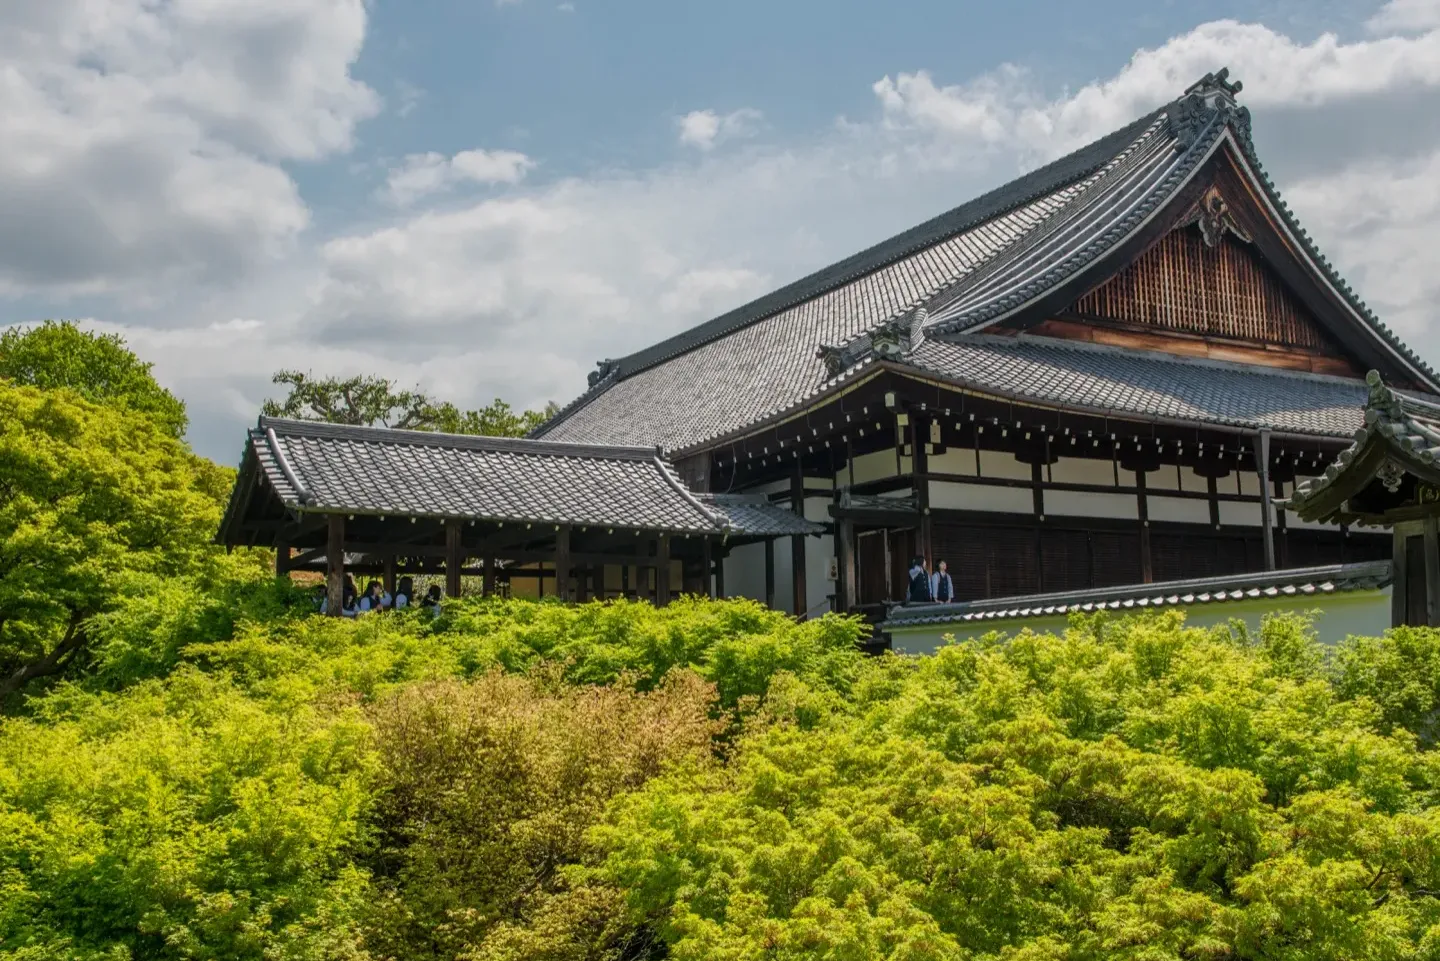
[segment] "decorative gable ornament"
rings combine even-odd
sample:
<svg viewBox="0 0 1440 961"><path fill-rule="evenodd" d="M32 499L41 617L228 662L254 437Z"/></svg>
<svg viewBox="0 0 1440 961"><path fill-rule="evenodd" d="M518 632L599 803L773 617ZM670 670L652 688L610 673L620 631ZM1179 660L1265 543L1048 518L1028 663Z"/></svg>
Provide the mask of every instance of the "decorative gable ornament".
<svg viewBox="0 0 1440 961"><path fill-rule="evenodd" d="M1228 231L1244 243L1250 243L1252 238L1234 217L1228 204L1218 190L1212 186L1199 201L1195 204L1182 220L1181 227L1197 226L1207 247L1214 248L1218 246L1224 234Z"/></svg>
<svg viewBox="0 0 1440 961"><path fill-rule="evenodd" d="M822 345L817 349L816 357L822 361L829 376L834 377L839 375L853 363L853 359L845 348L831 345Z"/></svg>

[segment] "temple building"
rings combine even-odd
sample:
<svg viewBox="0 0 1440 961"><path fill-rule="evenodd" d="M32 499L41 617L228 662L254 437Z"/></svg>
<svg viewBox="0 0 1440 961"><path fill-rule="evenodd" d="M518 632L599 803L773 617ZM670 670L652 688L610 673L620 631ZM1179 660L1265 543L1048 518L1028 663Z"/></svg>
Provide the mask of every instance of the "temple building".
<svg viewBox="0 0 1440 961"><path fill-rule="evenodd" d="M1369 311L1309 239L1259 163L1237 84L1223 71L1204 77L1174 101L1064 158L770 294L624 358L601 361L585 393L522 442L262 421L252 433L221 541L277 546L281 568L328 567L334 596L344 555L385 574L443 564L456 590L468 563L491 591L498 577L569 597L637 595L663 602L674 589L751 597L802 616L838 609L893 623L913 556L947 562L958 603L944 617L986 620L1007 612L1255 597L1389 591L1395 579L1436 565L1434 523L1393 498L1386 458L1351 448L1375 410L1367 373L1385 386L1386 410L1434 432L1440 377ZM1422 456L1404 493L1440 479ZM1345 450L1371 474L1333 468ZM1420 612L1436 597L1410 587Z"/></svg>
<svg viewBox="0 0 1440 961"><path fill-rule="evenodd" d="M1438 375L1373 315L1317 249L1278 194L1254 150L1249 112L1236 101L1241 86L1221 71L1207 76L1164 107L1052 164L722 316L624 358L601 362L586 392L533 435L549 442L659 445L695 492L761 494L826 527L824 536L774 545L775 587L766 586L761 545L727 548L723 561L726 588L804 614L833 609L879 613L903 595L911 556L946 560L961 602L1229 577L1283 569L1317 569L1391 559L1392 534L1359 526L1344 510L1322 518L1283 507L1299 485L1323 473L1362 425L1371 369L1400 396L1437 404Z"/></svg>

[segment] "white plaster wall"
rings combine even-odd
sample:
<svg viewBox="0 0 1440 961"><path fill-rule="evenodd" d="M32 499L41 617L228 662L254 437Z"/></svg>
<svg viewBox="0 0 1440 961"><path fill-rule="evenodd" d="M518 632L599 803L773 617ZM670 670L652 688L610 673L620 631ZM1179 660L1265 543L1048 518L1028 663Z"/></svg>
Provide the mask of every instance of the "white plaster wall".
<svg viewBox="0 0 1440 961"><path fill-rule="evenodd" d="M764 550L763 542L735 547L724 560L726 596L749 598L765 603Z"/></svg>
<svg viewBox="0 0 1440 961"><path fill-rule="evenodd" d="M975 453L972 448L959 448L951 447L940 453L931 454L929 460L929 468L932 473L941 473L971 476L976 476L976 462Z"/></svg>
<svg viewBox="0 0 1440 961"><path fill-rule="evenodd" d="M1033 496L1030 488L1005 488L949 482L931 482L929 492L931 509L986 511L1033 514Z"/></svg>
<svg viewBox="0 0 1440 961"><path fill-rule="evenodd" d="M1208 501L1162 496L1147 496L1147 510L1149 518L1153 521L1171 521L1204 524L1209 524L1210 518Z"/></svg>
<svg viewBox="0 0 1440 961"><path fill-rule="evenodd" d="M863 483L897 476L895 452L892 448L860 455L854 458L854 470L855 484ZM902 458L902 473L908 473L910 458ZM848 483L848 471L842 471L840 477L843 483Z"/></svg>
<svg viewBox="0 0 1440 961"><path fill-rule="evenodd" d="M1046 490L1044 498L1046 516L1070 516L1116 518L1138 520L1138 500L1133 494L1121 494L1074 492Z"/></svg>
<svg viewBox="0 0 1440 961"><path fill-rule="evenodd" d="M1049 480L1059 483L1076 483L1109 486L1115 486L1115 467L1110 459L1073 458L1063 457L1050 466ZM1120 470L1120 484L1125 485L1133 484L1133 472Z"/></svg>
<svg viewBox="0 0 1440 961"><path fill-rule="evenodd" d="M1313 608L1292 599L1252 600L1214 604L1198 604L1186 606L1187 624L1204 627L1227 623L1232 619L1243 619L1252 630L1258 630L1263 616L1273 611L1289 610L1313 613L1316 634L1322 643L1333 646L1350 636L1380 636L1390 626L1390 590L1348 592L1315 599ZM1027 628L1037 633L1063 633L1069 620L1065 615L1029 618L1018 618L974 624L932 625L891 631L894 650L906 654L929 654L951 640L960 641L977 639L995 630L1012 636Z"/></svg>
<svg viewBox="0 0 1440 961"><path fill-rule="evenodd" d="M981 450L981 474L986 477L1007 478L1030 480L1032 476L1031 465L1019 462L1013 454L1007 452ZM973 464L973 449L971 455Z"/></svg>
<svg viewBox="0 0 1440 961"><path fill-rule="evenodd" d="M1227 526L1237 526L1258 527L1262 526L1263 518L1261 505L1257 503L1247 503L1225 502L1218 503L1220 524Z"/></svg>

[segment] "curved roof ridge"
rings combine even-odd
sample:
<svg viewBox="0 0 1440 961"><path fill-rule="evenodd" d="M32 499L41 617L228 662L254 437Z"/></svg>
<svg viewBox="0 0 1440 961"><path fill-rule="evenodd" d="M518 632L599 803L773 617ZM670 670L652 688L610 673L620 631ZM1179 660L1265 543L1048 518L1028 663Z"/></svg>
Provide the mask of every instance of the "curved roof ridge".
<svg viewBox="0 0 1440 961"><path fill-rule="evenodd" d="M599 362L587 390L529 436L538 438L616 382L684 353L819 297L934 246L1103 172L1125 156L1131 147L1163 117L1168 107L1160 107L1123 127L1037 169L905 231L710 320L622 358Z"/></svg>
<svg viewBox="0 0 1440 961"><path fill-rule="evenodd" d="M499 437L412 430L360 425L348 425L300 419L269 417L261 415L256 429L261 432L272 431L282 437L309 437L317 439L377 443L393 445L493 451L544 456L574 456L600 459L645 460L657 457L659 452L655 446L627 446L548 441L541 439Z"/></svg>

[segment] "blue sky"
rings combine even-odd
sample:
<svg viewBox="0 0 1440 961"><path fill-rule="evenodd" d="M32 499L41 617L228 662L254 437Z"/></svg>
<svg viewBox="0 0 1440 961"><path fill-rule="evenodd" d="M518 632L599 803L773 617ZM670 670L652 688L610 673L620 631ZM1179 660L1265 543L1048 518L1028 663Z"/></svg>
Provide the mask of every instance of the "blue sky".
<svg viewBox="0 0 1440 961"><path fill-rule="evenodd" d="M634 350L872 243L1111 130L1174 96L1202 73L1228 64L1244 83L1262 157L1307 226L1373 307L1433 361L1440 361L1432 309L1440 284L1432 265L1440 189L1440 0L1048 3L668 2L508 0L56 0L0 7L0 56L15 68L0 84L0 259L0 324L62 316L123 333L191 407L195 448L228 462L280 366L330 373L376 372L466 404L503 396L525 406L573 398L596 360Z"/></svg>

